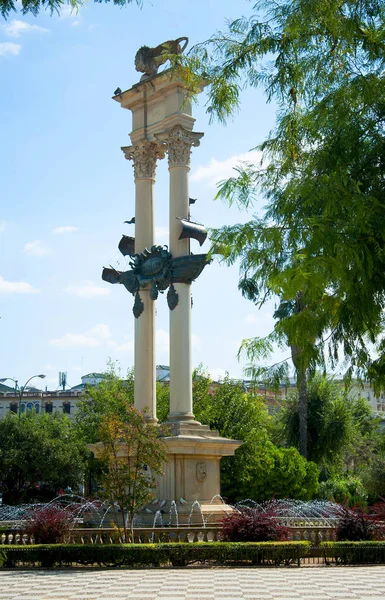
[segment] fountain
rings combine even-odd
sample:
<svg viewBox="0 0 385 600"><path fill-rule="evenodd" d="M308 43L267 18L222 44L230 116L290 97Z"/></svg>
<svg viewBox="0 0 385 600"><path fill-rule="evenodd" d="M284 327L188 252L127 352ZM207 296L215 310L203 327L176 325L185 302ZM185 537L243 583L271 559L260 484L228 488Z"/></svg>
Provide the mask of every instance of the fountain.
<svg viewBox="0 0 385 600"><path fill-rule="evenodd" d="M170 527L173 526L172 519L173 521L173 514L175 518L175 524L174 526L178 528L179 526L179 522L177 506L175 500L172 500L170 505L170 509L169 513L170 517L169 525Z"/></svg>
<svg viewBox="0 0 385 600"><path fill-rule="evenodd" d="M306 501L287 499L274 499L259 503L251 499L245 499L232 506L228 505L218 493L211 499L211 503L207 503L205 512L197 499L188 504L189 511L186 516L186 507L183 505L183 522L178 508L179 502L171 500L167 511L168 502L157 500L156 504L160 507L155 514L151 513L151 521L150 525L153 529L167 527L173 528L198 526L205 529L209 524L218 523L218 500L223 504L222 516L228 514L229 510L256 509L262 512L269 512L273 511L275 516L282 524L292 528L299 527L334 527L345 509L340 505L330 501L320 500ZM115 506L99 499L90 500L74 494L63 494L44 504L25 504L16 506L0 505L0 525L8 525L13 528L20 528L29 515L31 509L42 508L54 505L69 511L72 515L73 527L100 528L106 527L105 522L108 515L111 519L107 526L120 522L119 512ZM147 523L142 519L142 512L134 517L134 528L148 527ZM215 509L214 520L207 508L211 504Z"/></svg>

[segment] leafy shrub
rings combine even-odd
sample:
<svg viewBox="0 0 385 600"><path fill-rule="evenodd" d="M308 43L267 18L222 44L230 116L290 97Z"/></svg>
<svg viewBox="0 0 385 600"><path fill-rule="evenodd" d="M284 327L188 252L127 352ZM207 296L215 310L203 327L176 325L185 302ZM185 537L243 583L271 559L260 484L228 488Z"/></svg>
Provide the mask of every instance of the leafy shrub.
<svg viewBox="0 0 385 600"><path fill-rule="evenodd" d="M46 506L33 509L29 511L25 528L26 533L33 536L36 544L52 544L64 542L67 534L68 534L73 524L73 517L70 512L55 504L51 504Z"/></svg>
<svg viewBox="0 0 385 600"><path fill-rule="evenodd" d="M0 566L2 561L6 567L67 566L80 565L89 566L96 565L109 567L128 566L159 566L163 565L184 566L195 563L244 564L258 564L289 565L293 563L299 565L301 559L309 553L310 542L293 542L228 543L224 542L149 544L120 544L60 545L2 546L0 553Z"/></svg>
<svg viewBox="0 0 385 600"><path fill-rule="evenodd" d="M380 499L382 500L378 502L372 506L370 510L372 518L385 523L385 499Z"/></svg>
<svg viewBox="0 0 385 600"><path fill-rule="evenodd" d="M350 475L345 475L347 476L329 478L328 480L321 483L319 489L319 497L323 499L332 501L352 507L355 506L365 506L366 504L368 494L359 477Z"/></svg>
<svg viewBox="0 0 385 600"><path fill-rule="evenodd" d="M288 532L288 528L280 524L277 519L275 511L272 509L265 510L252 508L245 508L226 516L222 521L222 537L224 541L231 542L249 542L274 541L287 539Z"/></svg>
<svg viewBox="0 0 385 600"><path fill-rule="evenodd" d="M354 510L346 509L339 521L336 531L336 537L337 541L364 541L379 540L384 538L384 525L378 521L366 512L360 508Z"/></svg>
<svg viewBox="0 0 385 600"><path fill-rule="evenodd" d="M330 558L331 559L338 564L385 564L385 542L379 541L362 541L360 542L325 542L321 543L321 549L322 547L327 564Z"/></svg>

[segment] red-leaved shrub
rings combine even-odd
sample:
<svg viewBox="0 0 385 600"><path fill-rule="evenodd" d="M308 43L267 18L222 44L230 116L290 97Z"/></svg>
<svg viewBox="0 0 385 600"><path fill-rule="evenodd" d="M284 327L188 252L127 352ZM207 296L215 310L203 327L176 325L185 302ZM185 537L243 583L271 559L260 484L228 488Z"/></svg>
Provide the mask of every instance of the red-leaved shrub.
<svg viewBox="0 0 385 600"><path fill-rule="evenodd" d="M354 509L345 509L343 514L340 519L336 531L336 537L337 541L362 541L383 540L385 535L384 525L376 518L374 514L369 514L359 507Z"/></svg>
<svg viewBox="0 0 385 600"><path fill-rule="evenodd" d="M287 539L288 533L288 528L280 524L276 517L275 511L271 509L264 512L264 510L252 508L242 508L241 510L233 512L225 517L222 521L222 538L224 541L239 542L244 542L275 541Z"/></svg>
<svg viewBox="0 0 385 600"><path fill-rule="evenodd" d="M379 521L381 521L385 523L385 499L380 499L382 500L378 502L371 507L370 510L372 517Z"/></svg>
<svg viewBox="0 0 385 600"><path fill-rule="evenodd" d="M33 536L36 544L45 544L60 543L65 541L66 536L72 527L73 523L73 518L70 512L57 505L51 504L46 506L34 508L29 511L25 528L26 533Z"/></svg>

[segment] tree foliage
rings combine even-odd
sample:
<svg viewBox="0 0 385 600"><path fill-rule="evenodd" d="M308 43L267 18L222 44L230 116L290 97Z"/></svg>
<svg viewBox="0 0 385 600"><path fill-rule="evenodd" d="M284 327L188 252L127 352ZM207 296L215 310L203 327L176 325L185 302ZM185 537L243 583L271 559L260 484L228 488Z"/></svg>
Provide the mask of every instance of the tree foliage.
<svg viewBox="0 0 385 600"><path fill-rule="evenodd" d="M313 497L318 488L318 469L315 464L304 459L295 448L277 447L271 440L273 424L263 398L251 393L246 393L241 383L230 380L227 375L212 391L209 377L200 371L195 373L194 382L194 414L198 420L219 431L221 436L243 441L242 445L236 452L234 457L224 457L221 461L221 493L232 503L246 498L261 501L274 497L279 498L287 497L305 499Z"/></svg>
<svg viewBox="0 0 385 600"><path fill-rule="evenodd" d="M159 436L160 432L154 425L146 422L144 415L135 409L133 405L123 400L124 416L108 413L102 418L99 429L98 436L102 446L97 457L104 467L101 482L102 486L101 491L111 502L119 507L121 514L125 540L129 541L127 522L131 533L131 542L133 538L133 526L135 513L153 498L153 491L156 485L155 476L162 473L163 465L166 461L165 444Z"/></svg>
<svg viewBox="0 0 385 600"><path fill-rule="evenodd" d="M385 166L384 158L385 90L384 70L385 56L385 6L381 0L265 0L254 4L251 17L238 19L205 43L197 46L191 60L186 62L188 74L204 69L209 91L208 112L223 121L239 107L242 89L245 85L262 86L269 100L274 99L278 106L276 128L260 146L264 157L262 164L245 164L237 169L234 177L221 185L218 197L249 209L261 195L266 201L266 209L246 224L220 228L213 235L214 250L230 265L239 259L241 268L240 289L259 305L275 295L285 302L295 302L300 294L303 308L280 320L268 342L287 340L298 348L304 369L322 360L326 337L331 361L337 361L340 349L350 362L350 368L363 371L381 385L385 362L382 341L378 360L371 361L369 341L376 342L383 329L383 310L385 303L385 229L383 225ZM244 346L255 359L261 346L260 340L251 340Z"/></svg>
<svg viewBox="0 0 385 600"><path fill-rule="evenodd" d="M48 10L51 15L55 12L59 14L63 7L69 5L76 13L84 4L83 0L69 0L65 3L64 0L21 0L21 9L18 5L15 0L0 0L0 13L6 20L10 14L19 10L24 15L30 13L34 16L37 16L41 10ZM133 0L112 0L114 5L123 6L132 3ZM142 0L136 0L136 5L141 6L142 4ZM102 3L104 1L102 0L93 0L96 2ZM111 0L103 0L109 2Z"/></svg>
<svg viewBox="0 0 385 600"><path fill-rule="evenodd" d="M318 374L309 382L307 399L308 405L308 459L315 462L325 471L329 473L336 469L341 469L347 464L361 464L368 459L368 454L372 449L373 435L378 428L378 424L364 398L356 398L337 383ZM299 417L298 392L292 392L288 397L277 418L281 427L281 441L285 441L289 445L299 448Z"/></svg>
<svg viewBox="0 0 385 600"><path fill-rule="evenodd" d="M5 503L13 504L39 496L38 488L43 484L54 496L59 488L74 487L82 482L86 454L84 445L77 435L72 423L66 416L57 414L51 415L28 412L18 418L12 414L7 414L5 418L0 421L0 483Z"/></svg>
<svg viewBox="0 0 385 600"><path fill-rule="evenodd" d="M103 379L98 385L94 386L89 385L86 389L85 394L80 397L78 402L75 420L79 434L85 442L90 443L99 441L98 437L101 424L104 418L108 415L115 415L119 418L124 418L127 405L133 404L134 400L134 375L133 370L129 370L123 378L117 365L113 363L109 363Z"/></svg>
<svg viewBox="0 0 385 600"><path fill-rule="evenodd" d="M134 403L134 370L131 369L123 376L117 364L113 363L109 363L103 379L97 386L88 386L84 395L80 397L77 406L76 419L76 425L80 436L88 443L98 442L99 429L103 419L107 414L118 415L120 419L125 417L126 406ZM169 387L158 382L156 383L157 402L157 417L160 422L166 422L169 411Z"/></svg>

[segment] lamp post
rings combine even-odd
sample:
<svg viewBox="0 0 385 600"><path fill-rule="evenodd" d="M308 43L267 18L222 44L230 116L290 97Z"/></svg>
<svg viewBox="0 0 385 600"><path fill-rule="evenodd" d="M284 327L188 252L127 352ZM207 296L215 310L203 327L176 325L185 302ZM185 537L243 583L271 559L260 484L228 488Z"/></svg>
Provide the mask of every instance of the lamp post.
<svg viewBox="0 0 385 600"><path fill-rule="evenodd" d="M2 383L8 380L12 380L15 384L15 389L18 393L19 398L18 403L18 418L20 418L21 412L21 405L24 392L28 383L33 379L38 377L39 378L43 379L46 377L45 374L37 374L39 375L34 375L29 378L25 383L23 386L19 387L18 384L18 380L9 377L0 379L0 383Z"/></svg>

